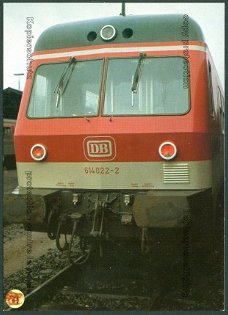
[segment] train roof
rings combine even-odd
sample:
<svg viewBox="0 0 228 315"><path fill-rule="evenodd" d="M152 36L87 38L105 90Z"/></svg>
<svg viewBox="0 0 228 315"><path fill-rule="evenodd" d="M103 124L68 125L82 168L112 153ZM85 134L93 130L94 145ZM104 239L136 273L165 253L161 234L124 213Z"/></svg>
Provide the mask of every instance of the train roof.
<svg viewBox="0 0 228 315"><path fill-rule="evenodd" d="M98 45L102 45L106 43L119 43L156 42L179 41L187 40L192 41L199 41L204 42L204 37L200 27L194 20L187 15L175 14L170 15L149 15L135 16L131 15L127 16L118 16L89 20L66 23L54 25L43 32L36 43L34 51L48 50L75 47ZM116 30L116 37L111 41L105 42L100 35L100 30L106 25L112 25Z"/></svg>

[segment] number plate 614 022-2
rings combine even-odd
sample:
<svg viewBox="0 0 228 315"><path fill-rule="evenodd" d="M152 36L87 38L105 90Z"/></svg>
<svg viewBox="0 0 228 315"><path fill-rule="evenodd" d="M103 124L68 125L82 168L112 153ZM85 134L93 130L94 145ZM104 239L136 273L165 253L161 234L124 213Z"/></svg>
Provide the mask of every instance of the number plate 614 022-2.
<svg viewBox="0 0 228 315"><path fill-rule="evenodd" d="M116 175L120 174L120 170L119 167L112 167L114 168L106 167L85 167L84 170L85 174L92 175L98 174L99 175L105 175L118 174Z"/></svg>

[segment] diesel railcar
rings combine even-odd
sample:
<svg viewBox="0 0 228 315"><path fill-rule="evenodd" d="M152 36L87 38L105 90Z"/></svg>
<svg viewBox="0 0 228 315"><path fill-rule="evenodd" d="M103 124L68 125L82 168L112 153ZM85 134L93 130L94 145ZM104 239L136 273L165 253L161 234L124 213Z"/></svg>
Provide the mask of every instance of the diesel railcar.
<svg viewBox="0 0 228 315"><path fill-rule="evenodd" d="M202 204L202 200L207 201L210 207L198 210L203 220L215 217L216 202L223 183L223 135L224 101L222 88L200 26L187 15L146 15L142 16L120 16L55 25L43 32L36 43L20 108L14 136L19 186L16 192L24 202L24 212L17 215L24 223L27 230L47 232L50 238L55 239L58 249L68 249L70 260L80 263L87 257L93 243L117 239L133 239L138 240L143 252L147 251L148 240L153 229L168 229L182 227L194 217L194 205ZM70 235L70 241L62 242L64 233L66 238Z"/></svg>

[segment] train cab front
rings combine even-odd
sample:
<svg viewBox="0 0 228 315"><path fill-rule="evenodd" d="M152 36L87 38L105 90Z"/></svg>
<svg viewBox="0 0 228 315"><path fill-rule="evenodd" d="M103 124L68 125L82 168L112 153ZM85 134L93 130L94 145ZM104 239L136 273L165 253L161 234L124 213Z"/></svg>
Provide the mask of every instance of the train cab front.
<svg viewBox="0 0 228 315"><path fill-rule="evenodd" d="M47 231L50 238L56 238L58 248L60 234L70 233L73 244L75 236L79 237L83 249L88 239L138 238L144 244L148 230L155 228L176 228L181 227L188 222L190 211L189 197L211 189L211 156L207 117L208 111L208 94L207 85L202 78L206 77L204 44L200 43L189 50L190 60L184 56L181 44L174 50L164 43L158 47L153 43L126 43L109 45L107 41L100 48L93 46L39 52L35 53L31 68L32 78L27 80L15 132L15 145L19 185L18 194L24 197L24 211L22 217L28 229ZM198 96L201 100L201 106L198 106ZM200 82L200 87L193 82Z"/></svg>

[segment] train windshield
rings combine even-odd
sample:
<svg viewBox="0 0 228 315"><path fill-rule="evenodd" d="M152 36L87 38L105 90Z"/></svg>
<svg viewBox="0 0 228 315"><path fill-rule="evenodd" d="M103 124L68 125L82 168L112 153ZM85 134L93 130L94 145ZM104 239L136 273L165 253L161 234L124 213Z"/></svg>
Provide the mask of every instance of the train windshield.
<svg viewBox="0 0 228 315"><path fill-rule="evenodd" d="M28 111L27 113L29 117L37 118L60 117L77 117L97 116L99 111L99 99L101 84L101 79L103 60L92 60L90 61L83 61L70 63L48 64L39 66L37 70L29 103Z"/></svg>
<svg viewBox="0 0 228 315"><path fill-rule="evenodd" d="M105 100L104 104L103 115L119 116L124 115L128 116L133 115L179 115L188 112L189 108L189 88L188 84L189 76L189 70L188 61L182 57L155 57L151 58L143 56L138 59L113 59L109 60L105 94ZM135 78L137 74L137 82Z"/></svg>

